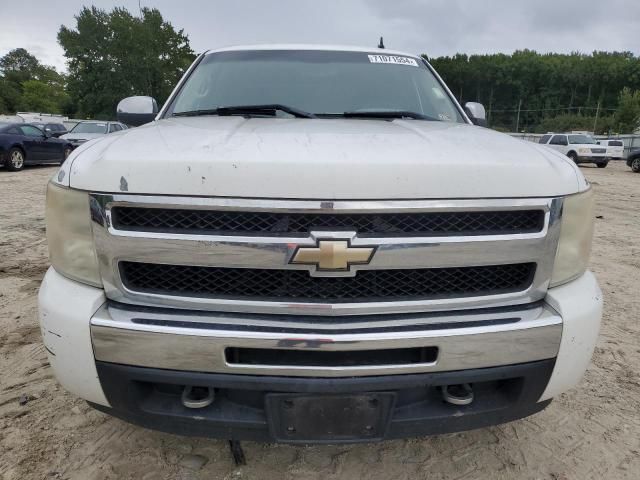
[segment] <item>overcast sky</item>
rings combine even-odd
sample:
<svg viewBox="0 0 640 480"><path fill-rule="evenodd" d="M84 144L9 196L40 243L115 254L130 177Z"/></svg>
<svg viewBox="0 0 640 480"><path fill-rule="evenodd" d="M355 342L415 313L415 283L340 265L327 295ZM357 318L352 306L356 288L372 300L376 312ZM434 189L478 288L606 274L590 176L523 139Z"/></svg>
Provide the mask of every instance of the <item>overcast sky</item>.
<svg viewBox="0 0 640 480"><path fill-rule="evenodd" d="M262 43L315 43L375 46L380 35L384 35L386 47L430 56L449 55L457 52L472 53L512 52L517 49L529 48L542 52L591 52L595 50L628 50L640 55L640 0L630 0L334 0L140 0L142 6L157 7L165 18L177 28L183 28L190 38L191 46L196 52L227 45ZM103 0L66 0L62 1L0 0L0 57L13 48L24 47L45 63L60 69L65 69L65 59L56 39L61 24L75 28L74 17L85 3L108 9L121 5L138 13L138 0L107 1Z"/></svg>

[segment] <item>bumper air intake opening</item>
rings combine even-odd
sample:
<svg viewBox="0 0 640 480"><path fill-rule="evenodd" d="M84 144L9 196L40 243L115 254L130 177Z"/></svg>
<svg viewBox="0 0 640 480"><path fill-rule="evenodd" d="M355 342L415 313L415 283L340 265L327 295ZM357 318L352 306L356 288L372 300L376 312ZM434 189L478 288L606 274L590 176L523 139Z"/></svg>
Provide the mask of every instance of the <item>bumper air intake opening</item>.
<svg viewBox="0 0 640 480"><path fill-rule="evenodd" d="M281 366L314 367L347 367L428 364L436 363L438 355L438 347L422 347L391 349L335 351L301 350L248 348L228 347L225 351L225 357L228 364L233 365L258 365Z"/></svg>

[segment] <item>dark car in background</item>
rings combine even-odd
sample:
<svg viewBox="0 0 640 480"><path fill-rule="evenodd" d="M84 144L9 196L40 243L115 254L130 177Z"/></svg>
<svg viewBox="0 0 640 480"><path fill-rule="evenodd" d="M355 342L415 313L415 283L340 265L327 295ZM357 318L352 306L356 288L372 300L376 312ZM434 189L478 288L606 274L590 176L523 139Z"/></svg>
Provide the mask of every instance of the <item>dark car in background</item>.
<svg viewBox="0 0 640 480"><path fill-rule="evenodd" d="M69 142L52 136L33 124L17 123L0 123L0 165L4 165L8 170L13 171L21 170L27 165L54 163L62 164L74 148Z"/></svg>
<svg viewBox="0 0 640 480"><path fill-rule="evenodd" d="M57 138L69 132L63 123L45 123L35 122L31 124L39 128L52 136Z"/></svg>
<svg viewBox="0 0 640 480"><path fill-rule="evenodd" d="M630 167L632 171L636 173L640 173L640 148L634 148L628 154L626 163Z"/></svg>

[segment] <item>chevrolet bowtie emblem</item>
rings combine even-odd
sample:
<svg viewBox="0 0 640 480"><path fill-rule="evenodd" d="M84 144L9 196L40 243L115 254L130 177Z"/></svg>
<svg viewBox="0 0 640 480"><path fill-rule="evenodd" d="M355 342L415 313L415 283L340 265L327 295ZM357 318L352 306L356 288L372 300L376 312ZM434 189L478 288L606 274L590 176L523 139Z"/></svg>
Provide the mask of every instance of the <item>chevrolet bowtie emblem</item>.
<svg viewBox="0 0 640 480"><path fill-rule="evenodd" d="M352 247L349 240L319 240L317 246L313 247L298 247L291 258L290 263L295 264L314 265L319 272L349 272L351 265L359 265L368 264L371 260L375 252L375 247Z"/></svg>

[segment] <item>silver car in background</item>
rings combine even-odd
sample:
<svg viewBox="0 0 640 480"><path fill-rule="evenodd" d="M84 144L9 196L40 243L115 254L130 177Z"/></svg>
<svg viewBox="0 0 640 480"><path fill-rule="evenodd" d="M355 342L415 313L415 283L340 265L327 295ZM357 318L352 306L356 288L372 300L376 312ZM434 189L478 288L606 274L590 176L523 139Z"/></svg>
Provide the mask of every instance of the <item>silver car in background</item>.
<svg viewBox="0 0 640 480"><path fill-rule="evenodd" d="M68 133L60 137L69 141L74 147L74 148L89 140L100 137L107 134L123 130L129 128L124 124L119 122L103 121L81 121Z"/></svg>

